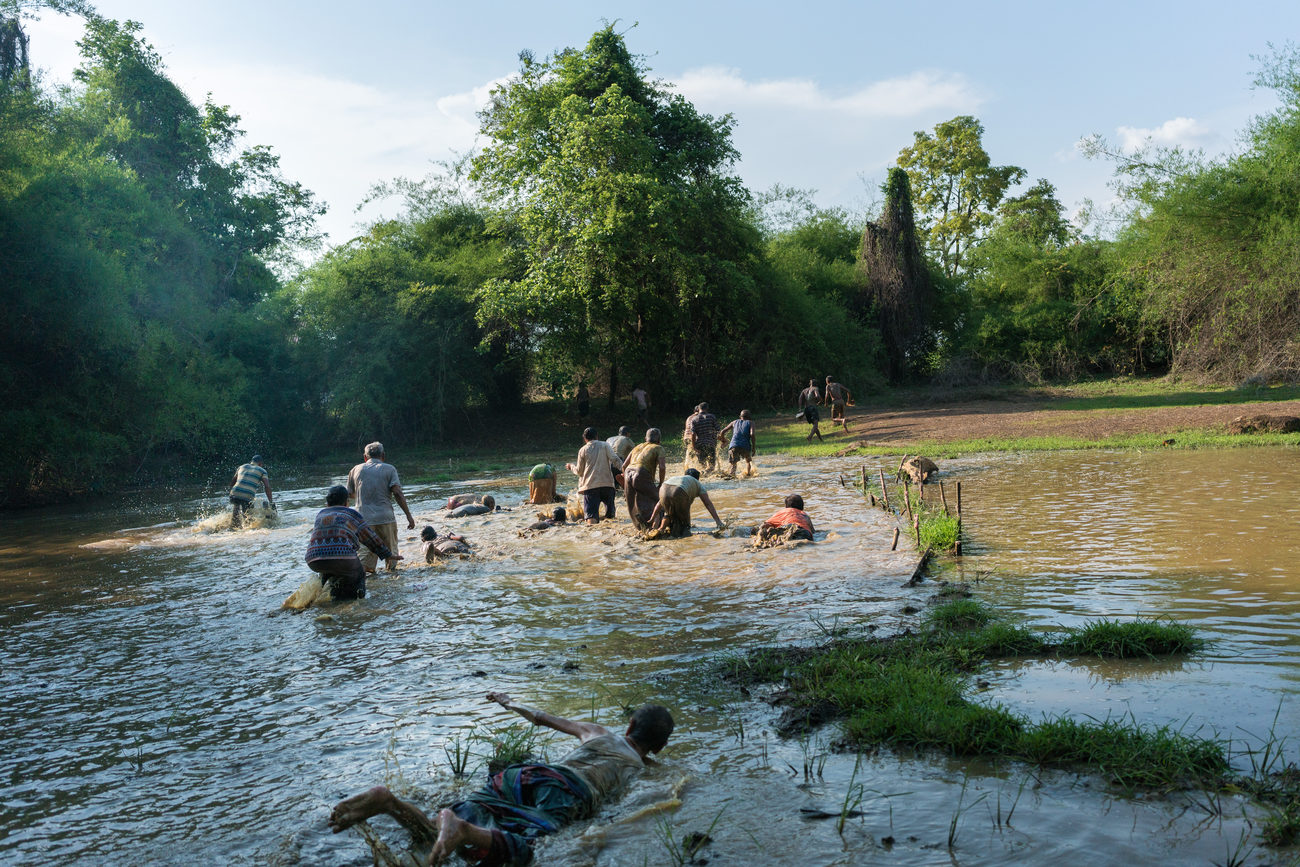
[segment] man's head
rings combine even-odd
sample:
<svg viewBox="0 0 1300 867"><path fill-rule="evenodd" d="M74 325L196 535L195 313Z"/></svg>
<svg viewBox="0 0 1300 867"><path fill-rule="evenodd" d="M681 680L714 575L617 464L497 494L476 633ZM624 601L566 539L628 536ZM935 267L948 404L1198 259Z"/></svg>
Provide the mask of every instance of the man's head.
<svg viewBox="0 0 1300 867"><path fill-rule="evenodd" d="M816 383L815 379L810 379L809 382L809 387L815 387Z"/></svg>
<svg viewBox="0 0 1300 867"><path fill-rule="evenodd" d="M491 495L484 495L481 499L481 504L490 509L495 509L495 498Z"/></svg>
<svg viewBox="0 0 1300 867"><path fill-rule="evenodd" d="M597 437L597 433L595 427L589 426L584 429L582 436L586 442L594 441Z"/></svg>
<svg viewBox="0 0 1300 867"><path fill-rule="evenodd" d="M658 753L666 744L674 729L674 721L669 711L664 706L647 704L642 706L632 714L626 734L628 738L634 741L649 753Z"/></svg>
<svg viewBox="0 0 1300 867"><path fill-rule="evenodd" d="M790 494L785 497L784 502L785 506L789 508L794 508L802 511L805 508L803 498L798 494Z"/></svg>
<svg viewBox="0 0 1300 867"><path fill-rule="evenodd" d="M620 436L629 437L630 439L631 429L628 425L624 425L619 428L618 433Z"/></svg>
<svg viewBox="0 0 1300 867"><path fill-rule="evenodd" d="M701 402L698 407L699 411L704 412L709 412L709 404L706 402Z"/></svg>
<svg viewBox="0 0 1300 867"><path fill-rule="evenodd" d="M740 418L743 420L751 420L751 414L748 409L743 409L740 413Z"/></svg>
<svg viewBox="0 0 1300 867"><path fill-rule="evenodd" d="M262 456L254 454L250 460L250 463L255 464L260 466L263 465L263 460Z"/></svg>
<svg viewBox="0 0 1300 867"><path fill-rule="evenodd" d="M685 474L697 480L700 478L700 474L699 469L692 467L686 469Z"/></svg>
<svg viewBox="0 0 1300 867"><path fill-rule="evenodd" d="M334 485L328 489L326 497L326 506L341 506L346 505L348 498L347 488L342 485Z"/></svg>
<svg viewBox="0 0 1300 867"><path fill-rule="evenodd" d="M567 515L565 507L561 506L558 506L554 508L552 515L552 520L558 523L565 523L567 520Z"/></svg>
<svg viewBox="0 0 1300 867"><path fill-rule="evenodd" d="M437 539L437 534L434 527L430 525L426 525L421 531L420 538L424 541L431 541Z"/></svg>
<svg viewBox="0 0 1300 867"><path fill-rule="evenodd" d="M646 433L645 440L648 443L653 443L657 444L661 442L661 431L657 428L649 428Z"/></svg>
<svg viewBox="0 0 1300 867"><path fill-rule="evenodd" d="M367 458L377 460L383 458L385 454L384 445L380 442L376 441L365 446L364 453Z"/></svg>
<svg viewBox="0 0 1300 867"><path fill-rule="evenodd" d="M829 375L826 378L826 383L828 383L828 384L832 382L832 377L833 376Z"/></svg>

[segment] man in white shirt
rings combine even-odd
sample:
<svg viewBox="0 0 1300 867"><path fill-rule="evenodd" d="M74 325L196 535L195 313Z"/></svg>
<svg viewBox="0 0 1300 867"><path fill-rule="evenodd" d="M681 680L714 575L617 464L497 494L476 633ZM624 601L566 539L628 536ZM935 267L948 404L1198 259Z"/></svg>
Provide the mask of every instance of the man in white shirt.
<svg viewBox="0 0 1300 867"><path fill-rule="evenodd" d="M583 431L584 445L578 452L577 463L567 463L565 467L579 477L578 491L583 501L584 518L588 524L596 524L600 521L599 508L604 503L607 518L613 519L615 512L615 486L614 473L622 471L623 461L607 442L597 439L596 428L588 427Z"/></svg>

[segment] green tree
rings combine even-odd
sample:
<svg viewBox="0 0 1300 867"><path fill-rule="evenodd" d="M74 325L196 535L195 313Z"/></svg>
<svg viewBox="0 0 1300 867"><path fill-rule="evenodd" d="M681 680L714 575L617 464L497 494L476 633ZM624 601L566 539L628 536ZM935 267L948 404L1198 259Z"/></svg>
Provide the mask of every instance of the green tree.
<svg viewBox="0 0 1300 867"><path fill-rule="evenodd" d="M919 226L927 237L929 249L949 278L955 277L963 268L970 248L993 222L995 211L1009 187L1022 179L1026 172L1017 166L993 166L982 144L983 126L975 117L959 116L935 126L933 134L922 131L914 132L915 142L900 152L897 164L908 172Z"/></svg>
<svg viewBox="0 0 1300 867"><path fill-rule="evenodd" d="M731 118L700 115L686 100L647 80L642 65L629 53L622 37L609 26L595 33L584 50L567 49L541 62L523 53L518 77L495 89L482 117L482 131L491 143L474 161L472 176L517 227L524 273L518 280L500 281L485 286L479 316L482 323L524 323L537 349L537 366L555 382L582 373L603 372L613 401L623 377L661 377L661 392L683 397L743 366L756 265L762 252L757 231L747 217L748 193L729 171L737 156L730 142Z"/></svg>

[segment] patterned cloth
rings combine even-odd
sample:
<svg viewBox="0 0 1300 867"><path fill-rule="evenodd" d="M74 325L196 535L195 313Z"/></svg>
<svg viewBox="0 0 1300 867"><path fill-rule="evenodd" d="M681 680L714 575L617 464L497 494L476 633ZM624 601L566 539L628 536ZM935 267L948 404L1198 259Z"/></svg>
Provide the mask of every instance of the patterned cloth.
<svg viewBox="0 0 1300 867"><path fill-rule="evenodd" d="M263 484L270 474L261 466L251 463L247 463L238 468L236 472L236 481L230 492L229 497L232 502L251 503L259 492L263 489Z"/></svg>
<svg viewBox="0 0 1300 867"><path fill-rule="evenodd" d="M364 544L380 558L386 560L392 556L392 551L365 521L357 510L344 506L329 506L317 513L314 527L309 539L305 560L308 564L318 560L347 558L356 556L360 544Z"/></svg>
<svg viewBox="0 0 1300 867"><path fill-rule="evenodd" d="M685 438L689 441L693 441L701 449L711 450L715 447L720 428L717 418L714 414L707 412L697 412L687 419L685 431Z"/></svg>

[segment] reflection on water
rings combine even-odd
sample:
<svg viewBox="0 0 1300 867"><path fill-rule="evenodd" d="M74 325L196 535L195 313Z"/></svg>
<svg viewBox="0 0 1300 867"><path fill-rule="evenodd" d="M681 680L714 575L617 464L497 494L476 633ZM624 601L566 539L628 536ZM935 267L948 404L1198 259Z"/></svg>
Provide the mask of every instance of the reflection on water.
<svg viewBox="0 0 1300 867"><path fill-rule="evenodd" d="M713 829L716 853L739 863L855 863L892 836L891 860L920 864L946 860L949 827L963 781L979 806L963 816L957 847L963 863L1064 859L1086 847L1100 861L1219 857L1243 827L1239 817L1206 829L1178 803L1117 800L1091 789L1088 779L1056 774L1024 787L1027 770L876 755L854 773L852 757L823 755L832 732L802 743L778 741L768 733L772 711L699 678L696 660L765 643L814 640L839 625L868 623L888 632L911 622L900 610L933 590L901 587L916 555L888 550L890 522L837 480L861 462L764 460L759 478L710 484L719 512L733 524L756 522L779 507L782 493L800 491L825 539L795 551L749 551L740 537L640 543L622 523L559 528L528 539L516 534L539 511L532 507L451 522L437 510L451 492L488 489L506 506L524 499L526 467L513 476L407 489L417 521L464 533L477 556L425 566L413 558L371 580L366 600L295 614L277 607L309 575L300 556L326 486L346 467L304 475L301 488L278 492L279 521L237 532L218 531L222 504L190 501L7 515L0 544L0 625L5 635L0 716L0 838L17 861L92 861L369 863L369 852L355 835L329 836L323 822L332 801L383 779L427 794L453 786L442 747L470 732L511 722L482 693L497 687L560 713L617 725L621 707L654 698L675 707L680 726L663 764L598 821L544 844L542 862L621 864L665 863L663 832ZM1266 727L1279 707L1294 720L1300 650L1293 628L1298 613L1293 450L975 458L943 467L962 481L970 554L959 569L991 598L1044 626L1144 612L1191 620L1216 641L1210 654L1192 661L1129 664L1073 661L999 667L987 696L1030 714L1128 712L1145 722L1205 725L1232 736ZM861 789L863 814L837 833L836 822L801 820L800 806L838 813L852 780ZM1019 798L1014 828L990 820L984 805ZM401 530L402 552L418 558L417 531Z"/></svg>

